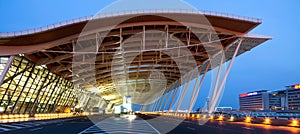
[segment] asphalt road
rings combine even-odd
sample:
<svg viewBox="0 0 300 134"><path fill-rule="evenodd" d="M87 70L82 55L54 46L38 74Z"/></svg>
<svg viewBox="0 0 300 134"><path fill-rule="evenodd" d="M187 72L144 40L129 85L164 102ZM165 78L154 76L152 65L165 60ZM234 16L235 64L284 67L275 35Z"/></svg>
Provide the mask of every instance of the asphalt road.
<svg viewBox="0 0 300 134"><path fill-rule="evenodd" d="M144 119L157 129L159 131L163 133L176 134L299 134L300 132L300 128L288 127L278 126L274 126L258 124L252 124L240 122L235 122L213 121L208 121L204 124L203 125L199 125L199 121L197 120L180 120L180 123L177 124L175 128L171 130L167 130L168 126L176 121L176 119L167 117L161 117L157 119L157 117L150 116L146 115L148 116L140 116Z"/></svg>
<svg viewBox="0 0 300 134"><path fill-rule="evenodd" d="M128 132L135 133L142 133L142 131L148 131L148 133L156 133L183 134L300 134L300 128L287 127L273 126L254 124L250 124L234 122L207 121L204 125L199 125L199 120L177 120L176 118L162 117L145 115L141 115L134 119L120 119L114 117L108 116L99 117L101 116L94 117L92 122L87 117L83 117L77 118L73 120L63 121L58 121L54 123L30 127L18 128L19 129L3 132L6 134L70 134L87 133L104 132L109 133L114 131L120 133L124 133ZM108 128L110 127L109 131L102 130L98 127L93 122L99 122L98 126L104 125ZM139 131L132 131L137 130Z"/></svg>

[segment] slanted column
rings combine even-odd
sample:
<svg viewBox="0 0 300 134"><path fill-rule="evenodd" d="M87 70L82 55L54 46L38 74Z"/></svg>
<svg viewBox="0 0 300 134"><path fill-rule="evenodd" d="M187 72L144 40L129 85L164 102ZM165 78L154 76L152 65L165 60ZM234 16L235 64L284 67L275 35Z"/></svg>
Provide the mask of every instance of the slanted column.
<svg viewBox="0 0 300 134"><path fill-rule="evenodd" d="M215 96L212 96L212 101L209 103L211 104L208 110L209 113L212 113L218 101L218 97L219 98L221 93L223 89L229 73L231 69L233 63L237 54L241 44L243 40L243 38L241 38L238 43L234 53L232 57L229 65L227 69L220 85Z"/></svg>
<svg viewBox="0 0 300 134"><path fill-rule="evenodd" d="M15 56L10 56L10 57L5 66L0 76L0 87L3 83L4 79L6 75L9 70L9 68L10 68L12 64L14 59L15 59Z"/></svg>
<svg viewBox="0 0 300 134"><path fill-rule="evenodd" d="M202 86L204 80L206 76L206 74L210 66L210 64L208 64L205 71L204 72L200 81L199 85L196 83L198 83L198 79L200 78L197 78L195 85L194 90L191 101L189 106L188 113L190 113L193 106L194 105L200 90ZM200 77L201 72L199 72L199 76L197 77ZM197 90L196 88L197 86Z"/></svg>

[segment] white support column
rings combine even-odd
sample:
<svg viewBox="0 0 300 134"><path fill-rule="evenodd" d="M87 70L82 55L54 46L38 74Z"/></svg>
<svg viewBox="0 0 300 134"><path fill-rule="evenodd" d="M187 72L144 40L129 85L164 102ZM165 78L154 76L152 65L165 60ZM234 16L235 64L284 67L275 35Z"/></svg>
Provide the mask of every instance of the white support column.
<svg viewBox="0 0 300 134"><path fill-rule="evenodd" d="M105 111L110 111L113 104L113 103L110 102L107 106L106 105Z"/></svg>
<svg viewBox="0 0 300 134"><path fill-rule="evenodd" d="M155 101L152 107L152 111L153 111L157 110L155 109L158 103L159 99Z"/></svg>
<svg viewBox="0 0 300 134"><path fill-rule="evenodd" d="M212 96L215 96L217 92L217 90L219 86L219 81L221 73L221 71L223 63L224 56L225 54L224 53L226 52L222 53L221 54L221 59L219 65L218 71L216 79L214 86L214 88ZM222 50L221 53L223 50L222 48Z"/></svg>
<svg viewBox="0 0 300 134"><path fill-rule="evenodd" d="M213 112L214 109L218 101L219 95L220 97L221 92L223 89L229 73L231 69L233 63L237 54L241 44L243 40L243 38L241 38L238 43L237 47L233 55L229 65L226 71L223 79L220 86L219 86L216 96L211 96L213 97L212 100L210 107L208 111L209 113Z"/></svg>
<svg viewBox="0 0 300 134"><path fill-rule="evenodd" d="M199 77L200 77L203 66L201 66L200 72L198 69L198 65L196 69L197 70L197 74L195 83L194 84L193 92L192 96L188 110L188 113L190 113L190 109L194 96L195 96L196 88L198 84Z"/></svg>
<svg viewBox="0 0 300 134"><path fill-rule="evenodd" d="M166 94L163 94L161 100L161 102L158 108L158 111L161 111L162 108L161 107L165 102L165 100Z"/></svg>
<svg viewBox="0 0 300 134"><path fill-rule="evenodd" d="M191 81L193 75L191 74L189 74L190 76L188 79L187 83L185 84L185 88L182 88L183 92L180 97L180 99L177 106L176 110L176 114L180 108L181 105L186 92L187 91L189 86L189 82Z"/></svg>
<svg viewBox="0 0 300 134"><path fill-rule="evenodd" d="M10 68L13 61L15 57L16 56L10 56L9 59L6 64L0 76L0 87L3 83L4 79L6 75L9 70L9 68Z"/></svg>
<svg viewBox="0 0 300 134"><path fill-rule="evenodd" d="M103 109L104 109L104 106L106 102L103 100L100 105L99 107Z"/></svg>
<svg viewBox="0 0 300 134"><path fill-rule="evenodd" d="M176 89L173 89L176 91L173 91L173 94L172 99L170 103L170 105L168 109L168 111L170 111L173 105L175 99L178 91L179 89L179 87L176 87Z"/></svg>
<svg viewBox="0 0 300 134"><path fill-rule="evenodd" d="M146 34L145 36L146 32L146 29L144 24L143 29L143 37L142 50L143 50L147 49L145 48L146 38Z"/></svg>
<svg viewBox="0 0 300 134"><path fill-rule="evenodd" d="M174 86L170 87L168 92L166 93L168 93L165 104L164 103L163 110L165 110L167 104L168 104L170 96L171 96L171 92L173 88L173 87Z"/></svg>
<svg viewBox="0 0 300 134"><path fill-rule="evenodd" d="M156 107L156 111L159 111L159 108L163 100L163 96L161 96Z"/></svg>
<svg viewBox="0 0 300 134"><path fill-rule="evenodd" d="M162 96L165 96L163 98L163 102L161 104L159 108L161 111L164 111L164 106L165 106L167 101L168 101L169 96L168 92L172 89L171 88L167 88L166 93Z"/></svg>
<svg viewBox="0 0 300 134"><path fill-rule="evenodd" d="M197 89L193 94L193 96L189 106L188 113L190 113L193 105L194 105L195 102L201 88L205 77L206 77L206 74L210 66L209 62L208 64L205 71L204 72L201 78L199 85L198 84ZM195 84L194 91L195 89L195 88L198 82L198 79L196 84L195 82ZM199 76L198 76L199 78L201 73L199 71Z"/></svg>
<svg viewBox="0 0 300 134"><path fill-rule="evenodd" d="M169 36L169 28L167 24L166 27L166 31L165 44L165 48L168 48L168 44Z"/></svg>

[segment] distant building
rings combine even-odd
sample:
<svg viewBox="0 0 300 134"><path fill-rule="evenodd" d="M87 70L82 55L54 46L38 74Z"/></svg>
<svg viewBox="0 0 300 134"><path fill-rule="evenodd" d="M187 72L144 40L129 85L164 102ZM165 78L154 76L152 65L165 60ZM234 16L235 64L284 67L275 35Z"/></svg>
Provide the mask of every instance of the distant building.
<svg viewBox="0 0 300 134"><path fill-rule="evenodd" d="M245 93L239 95L239 102L240 110L244 111L261 110L300 110L300 84L296 84L294 85L286 86L286 90L271 91L267 90L263 90Z"/></svg>
<svg viewBox="0 0 300 134"><path fill-rule="evenodd" d="M232 111L232 107L217 107L216 106L215 111L220 112Z"/></svg>
<svg viewBox="0 0 300 134"><path fill-rule="evenodd" d="M286 90L287 107L288 110L300 110L300 84L296 84L294 85L286 86L287 89Z"/></svg>
<svg viewBox="0 0 300 134"><path fill-rule="evenodd" d="M286 94L286 90L281 90L277 91L274 91L269 93L269 107L268 105L267 109L263 109L266 110L286 110L287 108Z"/></svg>
<svg viewBox="0 0 300 134"><path fill-rule="evenodd" d="M259 91L244 93L239 95L239 102L240 110L245 111L257 110L261 110L268 109L269 105L269 99L268 101L269 92L271 91L265 90L261 90Z"/></svg>

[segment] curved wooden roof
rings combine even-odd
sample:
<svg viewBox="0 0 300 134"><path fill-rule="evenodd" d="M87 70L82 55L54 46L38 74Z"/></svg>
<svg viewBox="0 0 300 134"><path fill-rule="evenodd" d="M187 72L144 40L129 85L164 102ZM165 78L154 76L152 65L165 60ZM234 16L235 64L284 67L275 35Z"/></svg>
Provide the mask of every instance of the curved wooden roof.
<svg viewBox="0 0 300 134"><path fill-rule="evenodd" d="M127 84L137 86L139 82L150 77L151 71L156 69L162 71L167 81L167 86L171 86L182 77L179 73L187 73L194 68L189 67L194 62L185 59L193 58L197 66L207 66L209 64L209 57L217 53L221 50L219 46L211 42L217 41L221 44L226 54L226 60L230 60L236 46L236 42L241 36L244 40L238 53L239 55L266 41L269 37L256 36L246 34L261 23L260 19L251 18L218 13L199 11L177 10L149 10L145 11L131 11L119 13L104 14L76 19L55 24L31 30L16 32L4 33L0 33L0 56L23 54L38 65L44 65L53 72L60 75L65 78L81 84L87 88L96 87L100 89L99 93L104 99L109 100L115 103L121 103L121 97L113 83L112 75L118 76L126 73L131 81ZM191 52L192 57L177 56L178 60L184 62L180 71L172 56L162 53L166 49L178 49L178 42L182 43L184 48ZM101 38L99 46L98 53L91 53L96 59L89 58L89 54L84 54L88 57L83 62L77 63L74 59L74 55L79 54L73 51L76 41L82 52L93 50L95 45L96 38ZM124 72L118 65L112 66L112 62L118 58L125 64L128 72ZM166 33L170 35L170 39L168 39L169 46L165 47L161 47L163 43L166 35L162 33ZM122 40L124 42L123 49L123 54L116 54L120 49ZM148 51L142 51L143 39L148 49ZM141 51L141 53L137 55L124 50ZM87 69L90 65L90 60L95 63L93 69ZM121 59L129 59L134 59L130 64ZM141 85L144 87L148 85L143 81ZM146 90L140 91L136 88L135 92L146 92ZM115 25L114 23L120 20L125 20ZM209 38L209 36L218 37L218 39ZM147 38L144 39L140 38L144 34ZM206 18L207 20L202 20L198 18ZM78 70L74 74L74 68ZM96 72L93 76L89 74Z"/></svg>

